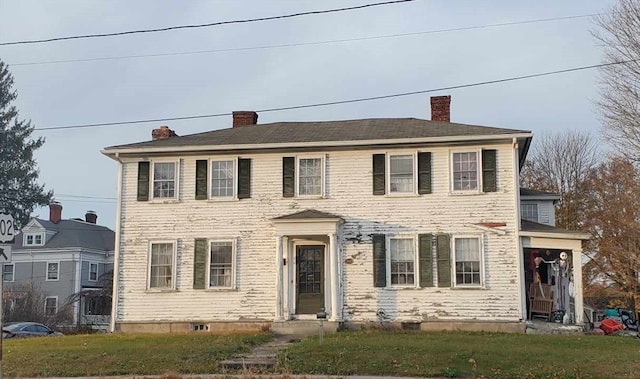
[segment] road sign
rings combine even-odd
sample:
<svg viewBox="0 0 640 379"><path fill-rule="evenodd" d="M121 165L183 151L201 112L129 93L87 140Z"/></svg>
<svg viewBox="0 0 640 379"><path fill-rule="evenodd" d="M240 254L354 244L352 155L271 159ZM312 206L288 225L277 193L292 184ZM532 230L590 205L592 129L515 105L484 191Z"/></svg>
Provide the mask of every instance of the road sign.
<svg viewBox="0 0 640 379"><path fill-rule="evenodd" d="M15 224L13 216L6 214L0 213L0 243L13 243L15 235Z"/></svg>
<svg viewBox="0 0 640 379"><path fill-rule="evenodd" d="M0 263L5 262L10 262L12 257L12 254L11 245L1 245L0 243Z"/></svg>

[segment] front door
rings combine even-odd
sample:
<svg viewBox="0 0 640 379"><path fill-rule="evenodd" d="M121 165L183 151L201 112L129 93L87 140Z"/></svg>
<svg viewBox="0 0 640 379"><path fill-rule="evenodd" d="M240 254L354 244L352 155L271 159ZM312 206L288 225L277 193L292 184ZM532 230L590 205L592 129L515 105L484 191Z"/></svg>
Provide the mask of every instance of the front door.
<svg viewBox="0 0 640 379"><path fill-rule="evenodd" d="M296 250L296 312L298 314L315 314L324 308L324 246L298 246Z"/></svg>

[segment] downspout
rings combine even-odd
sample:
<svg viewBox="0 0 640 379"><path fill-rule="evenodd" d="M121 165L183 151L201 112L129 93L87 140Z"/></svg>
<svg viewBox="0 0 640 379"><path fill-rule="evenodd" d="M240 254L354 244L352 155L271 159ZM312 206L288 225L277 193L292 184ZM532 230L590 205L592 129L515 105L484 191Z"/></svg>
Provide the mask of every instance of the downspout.
<svg viewBox="0 0 640 379"><path fill-rule="evenodd" d="M519 284L518 299L519 304L518 309L521 320L526 320L526 302L524 276L524 263L522 243L520 235L521 224L520 205L520 193L519 176L520 172L519 161L519 147L517 139L515 137L512 139L513 157L514 186L515 200L515 234L517 249L517 279Z"/></svg>
<svg viewBox="0 0 640 379"><path fill-rule="evenodd" d="M115 159L119 162L117 184L117 200L116 215L115 232L114 253L113 276L112 301L109 330L111 333L115 332L116 326L116 321L118 309L119 287L119 263L121 232L122 194L123 163L119 158L119 154L116 153Z"/></svg>
<svg viewBox="0 0 640 379"><path fill-rule="evenodd" d="M81 276L82 260L82 250L80 250L78 254L78 258L75 263L76 263L75 276L75 294L80 293L81 289L81 282L82 274ZM78 299L74 304L75 315L76 321L76 327L80 326L81 322L80 311L81 313L81 299Z"/></svg>

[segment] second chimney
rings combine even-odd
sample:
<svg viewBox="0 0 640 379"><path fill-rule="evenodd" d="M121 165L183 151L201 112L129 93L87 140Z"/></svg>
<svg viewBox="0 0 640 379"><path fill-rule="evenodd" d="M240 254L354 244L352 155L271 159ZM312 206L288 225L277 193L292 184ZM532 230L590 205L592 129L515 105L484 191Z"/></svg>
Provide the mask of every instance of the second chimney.
<svg viewBox="0 0 640 379"><path fill-rule="evenodd" d="M154 129L152 131L152 140L154 140L167 139L178 135L174 131L167 126L160 126L160 128Z"/></svg>
<svg viewBox="0 0 640 379"><path fill-rule="evenodd" d="M89 210L89 211L86 212L85 217L85 221L88 223L96 224L97 222L97 213L94 211Z"/></svg>
<svg viewBox="0 0 640 379"><path fill-rule="evenodd" d="M50 213L50 215L49 219L52 223L56 224L60 222L62 218L62 207L61 203L55 201L51 201L49 205Z"/></svg>
<svg viewBox="0 0 640 379"><path fill-rule="evenodd" d="M431 121L437 121L450 122L450 108L451 96L436 96L430 98L431 110Z"/></svg>
<svg viewBox="0 0 640 379"><path fill-rule="evenodd" d="M255 111L251 111L232 111L233 119L233 128L245 126L257 125L258 115Z"/></svg>

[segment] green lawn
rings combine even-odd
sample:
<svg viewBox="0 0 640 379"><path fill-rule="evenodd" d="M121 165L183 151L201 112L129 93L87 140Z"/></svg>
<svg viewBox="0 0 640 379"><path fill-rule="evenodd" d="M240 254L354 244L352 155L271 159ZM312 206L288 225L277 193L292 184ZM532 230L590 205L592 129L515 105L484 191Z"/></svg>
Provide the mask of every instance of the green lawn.
<svg viewBox="0 0 640 379"><path fill-rule="evenodd" d="M426 376L443 377L530 378L640 378L640 340L636 338L600 336L497 334L483 333L436 333L367 331L363 332L344 332L333 335L325 335L323 345L319 345L318 338L306 340L280 353L279 361L283 372L299 374Z"/></svg>

